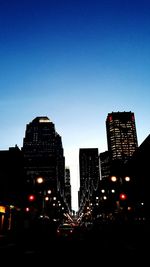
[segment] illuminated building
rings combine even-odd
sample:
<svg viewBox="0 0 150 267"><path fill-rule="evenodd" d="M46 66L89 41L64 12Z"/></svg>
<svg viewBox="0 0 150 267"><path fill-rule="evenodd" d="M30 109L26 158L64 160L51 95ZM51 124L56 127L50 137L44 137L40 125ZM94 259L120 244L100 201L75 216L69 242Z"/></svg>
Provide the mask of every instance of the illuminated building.
<svg viewBox="0 0 150 267"><path fill-rule="evenodd" d="M107 139L108 146L108 150L110 154L110 159L114 170L115 167L116 169L115 163L117 166L118 171L119 169L119 164L121 164L120 166L123 164L132 157L133 153L137 150L138 145L137 138L136 130L135 117L133 112L113 112L108 114L106 121Z"/></svg>
<svg viewBox="0 0 150 267"><path fill-rule="evenodd" d="M106 179L107 179L110 174L110 160L109 153L110 152L107 151L103 152L99 154L100 166L100 175L101 173L100 178L101 180Z"/></svg>

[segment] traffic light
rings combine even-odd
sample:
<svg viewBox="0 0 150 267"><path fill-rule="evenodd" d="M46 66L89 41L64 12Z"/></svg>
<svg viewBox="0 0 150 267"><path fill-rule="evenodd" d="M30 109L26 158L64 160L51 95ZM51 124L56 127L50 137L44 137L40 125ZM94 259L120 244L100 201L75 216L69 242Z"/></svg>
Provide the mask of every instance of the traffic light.
<svg viewBox="0 0 150 267"><path fill-rule="evenodd" d="M119 198L119 199L123 201L126 200L127 200L127 194L123 193L120 193Z"/></svg>
<svg viewBox="0 0 150 267"><path fill-rule="evenodd" d="M34 194L30 194L29 196L28 194L28 200L31 202L35 201L35 195Z"/></svg>

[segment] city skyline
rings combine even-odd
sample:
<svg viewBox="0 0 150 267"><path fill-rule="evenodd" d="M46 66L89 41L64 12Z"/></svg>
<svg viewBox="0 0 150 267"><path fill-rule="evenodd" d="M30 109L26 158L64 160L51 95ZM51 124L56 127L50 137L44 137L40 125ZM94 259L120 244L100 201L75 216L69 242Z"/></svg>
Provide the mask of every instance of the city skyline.
<svg viewBox="0 0 150 267"><path fill-rule="evenodd" d="M150 66L149 54L150 30L150 4L148 0L143 0L133 1L106 0L102 1L90 0L85 1L50 0L32 0L22 1L0 0L0 24L1 28L0 41L0 90L1 94L0 107L1 114L0 119L1 128L0 133L0 151L16 145L22 147L26 124L38 116L47 116L55 125L56 131L61 135L66 164L70 169L72 192L73 208L77 210L77 191L79 187L79 148L98 148L100 153L107 149L106 127L105 123L108 113L120 111L134 112L139 146L149 134L149 120L150 108L149 104L150 92L149 88L150 84L149 70Z"/></svg>
<svg viewBox="0 0 150 267"><path fill-rule="evenodd" d="M76 173L78 181L76 182L78 182L78 186L76 188L71 188L71 189L72 207L73 210L77 211L79 207L78 206L78 191L80 188L80 180L79 182L80 178L79 179L80 175L80 172L78 169L78 175L77 175L77 171ZM102 152L104 152L108 150L108 146L104 151L99 151L99 148L97 147L84 147L83 149L83 146L79 148L78 155L78 162L79 160L79 158L80 150L87 149L98 149L99 155ZM71 171L73 169L69 168L71 167L65 164L66 170L68 167L71 173ZM144 140L143 139L141 143L139 144L142 144L144 142L147 137L147 135ZM1 150L6 150L11 147L8 147L4 149L0 149ZM19 148L21 149L23 147L23 143ZM54 127L56 127L55 123L53 122L54 123ZM22 140L23 140L25 136L23 136ZM15 145L19 146L18 145L17 142ZM26 125L30 123L29 121ZM137 135L137 140L138 138L138 133ZM64 155L65 153L65 148L64 150ZM75 192L73 191L74 189L76 190ZM72 183L71 182L71 187L72 187ZM135 120L135 124L136 126L136 122ZM79 163L77 164L79 167ZM111 113L106 114L108 115ZM62 135L61 138L63 139ZM33 120L35 119L34 117ZM25 127L26 129L26 126ZM70 175L71 177L71 174Z"/></svg>

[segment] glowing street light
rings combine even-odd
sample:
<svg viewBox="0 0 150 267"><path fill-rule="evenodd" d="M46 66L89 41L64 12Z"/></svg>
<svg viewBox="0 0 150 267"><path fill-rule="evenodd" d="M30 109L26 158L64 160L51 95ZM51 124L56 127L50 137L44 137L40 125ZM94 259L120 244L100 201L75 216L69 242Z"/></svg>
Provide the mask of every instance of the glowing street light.
<svg viewBox="0 0 150 267"><path fill-rule="evenodd" d="M126 176L125 179L126 182L129 182L130 181L130 177L128 176Z"/></svg>
<svg viewBox="0 0 150 267"><path fill-rule="evenodd" d="M45 180L41 177L38 177L36 180L36 181L38 184L42 184L44 181Z"/></svg>
<svg viewBox="0 0 150 267"><path fill-rule="evenodd" d="M44 215L45 211L45 199L47 202L46 195L46 191L44 190L43 192L44 196L42 196L42 212ZM36 181L37 183L42 185L44 182L44 181L43 177L40 177L36 178Z"/></svg>
<svg viewBox="0 0 150 267"><path fill-rule="evenodd" d="M43 193L42 196L42 211L43 215L45 212L45 208L46 202L48 202L50 199L50 195L52 194L52 190L51 189L45 190L47 189L43 189L45 188L41 185L45 183L45 179L42 177L37 177L35 180L37 184L38 182L39 186L42 186L41 189Z"/></svg>
<svg viewBox="0 0 150 267"><path fill-rule="evenodd" d="M116 182L117 181L117 177L115 176L111 176L111 180L112 182Z"/></svg>

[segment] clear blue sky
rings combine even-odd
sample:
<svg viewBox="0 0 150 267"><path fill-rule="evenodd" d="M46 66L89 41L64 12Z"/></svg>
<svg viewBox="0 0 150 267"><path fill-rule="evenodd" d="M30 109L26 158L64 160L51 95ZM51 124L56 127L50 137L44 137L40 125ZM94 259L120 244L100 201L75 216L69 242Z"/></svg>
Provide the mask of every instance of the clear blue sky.
<svg viewBox="0 0 150 267"><path fill-rule="evenodd" d="M99 153L107 150L106 130L105 121L108 113L114 111L131 111L135 113L138 140L139 146L150 132L150 9L150 0L140 0L45 0L0 0L0 126L0 150L7 149L15 144L22 147L26 124L33 120L37 116L47 116L54 122L56 131L62 136L66 165L70 167L72 191L73 208L77 210L77 192L79 184L79 148L95 147L99 149Z"/></svg>

